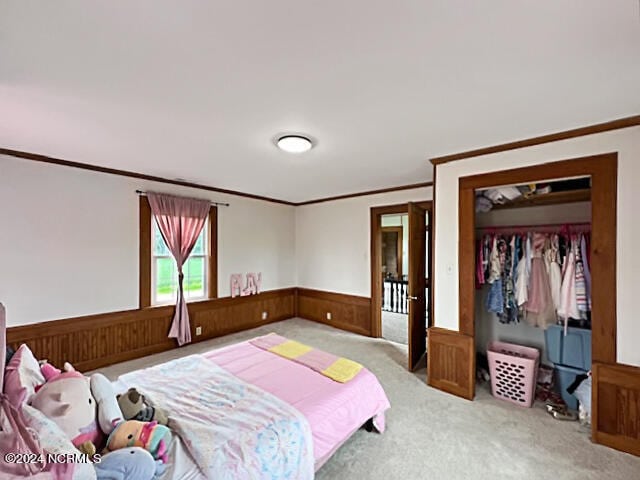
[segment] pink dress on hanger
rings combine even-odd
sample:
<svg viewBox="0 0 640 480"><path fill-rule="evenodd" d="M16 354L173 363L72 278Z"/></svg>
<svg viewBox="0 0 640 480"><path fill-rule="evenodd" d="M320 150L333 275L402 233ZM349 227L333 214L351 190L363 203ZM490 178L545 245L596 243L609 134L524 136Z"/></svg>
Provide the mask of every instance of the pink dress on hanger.
<svg viewBox="0 0 640 480"><path fill-rule="evenodd" d="M545 329L550 325L556 323L556 317L547 269L543 255L543 249L547 240L544 234L534 233L533 238L533 253L531 262L531 266L528 295L528 301L526 305L527 316L527 320L529 324Z"/></svg>

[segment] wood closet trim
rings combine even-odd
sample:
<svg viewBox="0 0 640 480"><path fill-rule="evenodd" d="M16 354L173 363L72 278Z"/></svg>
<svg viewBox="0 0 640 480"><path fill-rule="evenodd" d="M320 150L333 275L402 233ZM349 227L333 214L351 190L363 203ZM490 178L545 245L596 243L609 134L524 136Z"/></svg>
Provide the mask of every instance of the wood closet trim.
<svg viewBox="0 0 640 480"><path fill-rule="evenodd" d="M430 161L434 166L458 160L495 153L543 144L574 138L620 129L632 127L640 125L640 115L632 116L592 125L521 140L467 151L438 157L431 158Z"/></svg>
<svg viewBox="0 0 640 480"><path fill-rule="evenodd" d="M139 309L152 307L151 296L151 239L152 215L147 196L139 196ZM208 274L208 300L218 298L218 221L217 206L211 205L208 216L209 251Z"/></svg>
<svg viewBox="0 0 640 480"><path fill-rule="evenodd" d="M638 404L640 397L640 367L620 364L614 365L608 365L595 363L592 368L593 399L592 403L598 407L592 409L593 441L639 456L640 456L640 409Z"/></svg>
<svg viewBox="0 0 640 480"><path fill-rule="evenodd" d="M428 385L466 399L473 400L475 393L475 381L474 383L476 365L475 344L474 338L455 331L432 326L428 330L429 334L427 338L428 342L427 381Z"/></svg>
<svg viewBox="0 0 640 480"><path fill-rule="evenodd" d="M593 281L592 296L592 316L594 320L592 327L592 352L593 362L616 364L617 298L616 288L617 181L617 152L546 163L531 166L459 178L459 332L475 337L475 287L475 189L589 175L592 181L592 236L591 247L592 251L591 268Z"/></svg>

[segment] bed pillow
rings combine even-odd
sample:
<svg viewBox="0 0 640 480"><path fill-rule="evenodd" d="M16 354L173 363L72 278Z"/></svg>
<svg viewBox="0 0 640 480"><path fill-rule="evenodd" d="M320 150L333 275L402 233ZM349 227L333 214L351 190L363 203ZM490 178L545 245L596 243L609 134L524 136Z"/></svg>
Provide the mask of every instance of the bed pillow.
<svg viewBox="0 0 640 480"><path fill-rule="evenodd" d="M35 387L45 383L45 379L40 370L40 367L36 358L26 344L22 344L15 353L5 368L4 392L8 397L10 402L17 407L21 407L21 405L30 401L35 392Z"/></svg>
<svg viewBox="0 0 640 480"><path fill-rule="evenodd" d="M25 404L22 408L23 415L26 423L34 432L42 448L47 454L62 455L77 455L80 453L73 445L71 441L57 424L35 408ZM49 465L52 470L52 478L58 479L89 480L96 480L96 471L91 462L68 463L63 462Z"/></svg>

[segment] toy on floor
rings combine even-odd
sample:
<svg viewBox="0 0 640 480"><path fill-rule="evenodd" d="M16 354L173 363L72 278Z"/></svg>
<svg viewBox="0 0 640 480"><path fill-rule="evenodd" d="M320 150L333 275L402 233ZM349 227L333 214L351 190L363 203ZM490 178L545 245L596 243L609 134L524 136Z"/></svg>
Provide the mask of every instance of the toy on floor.
<svg viewBox="0 0 640 480"><path fill-rule="evenodd" d="M160 459L165 464L168 459L168 450L172 436L169 428L156 422L143 422L135 420L129 420L124 422L119 423L111 433L107 441L106 450L113 451L133 446L139 446L150 452L155 459Z"/></svg>
<svg viewBox="0 0 640 480"><path fill-rule="evenodd" d="M94 464L97 475L97 480L151 480L162 475L166 468L160 460L155 460L151 454L143 448L137 447L131 447L114 451L102 456L100 463Z"/></svg>
<svg viewBox="0 0 640 480"><path fill-rule="evenodd" d="M163 425L167 425L168 421L167 415L164 410L147 405L145 397L134 388L130 388L126 393L117 396L118 404L126 420L151 421L155 421L159 424Z"/></svg>
<svg viewBox="0 0 640 480"><path fill-rule="evenodd" d="M91 456L95 451L95 446L102 437L96 419L96 402L91 392L89 379L73 368L69 363L65 363L65 371L63 372L46 362L41 368L46 383L38 387L30 405L39 410L59 426L77 448Z"/></svg>
<svg viewBox="0 0 640 480"><path fill-rule="evenodd" d="M104 375L97 373L90 376L90 385L91 391L97 403L98 421L100 428L105 435L109 435L113 430L117 424L125 420L117 401L115 392L111 383Z"/></svg>

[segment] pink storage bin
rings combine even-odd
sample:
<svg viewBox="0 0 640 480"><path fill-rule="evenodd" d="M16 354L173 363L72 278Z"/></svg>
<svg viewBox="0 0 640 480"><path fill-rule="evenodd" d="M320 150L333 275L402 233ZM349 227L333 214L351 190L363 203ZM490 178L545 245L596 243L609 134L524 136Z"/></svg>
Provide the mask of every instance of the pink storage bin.
<svg viewBox="0 0 640 480"><path fill-rule="evenodd" d="M536 381L539 363L540 353L538 349L507 343L494 341L489 343L487 350L491 381L492 393L495 397L525 407L531 407L535 396Z"/></svg>

